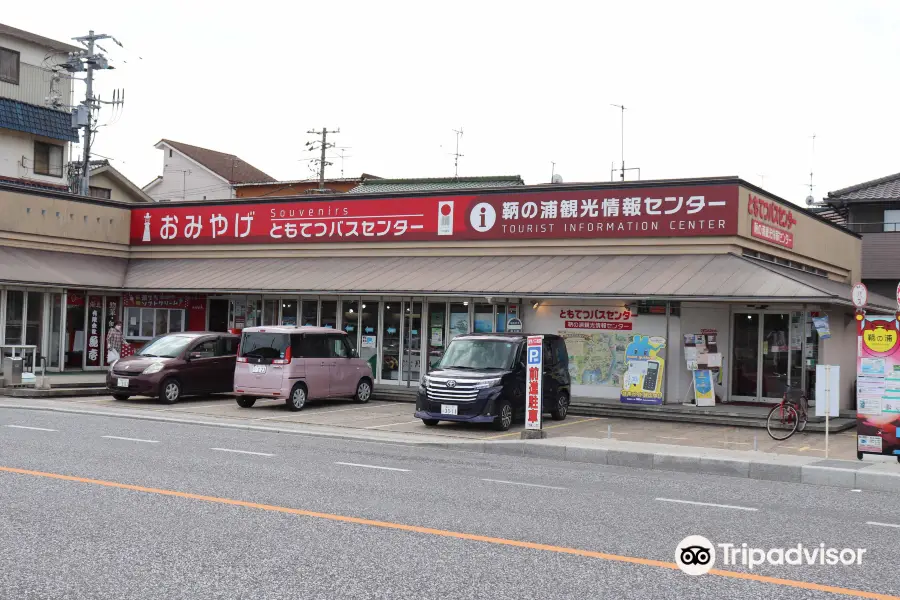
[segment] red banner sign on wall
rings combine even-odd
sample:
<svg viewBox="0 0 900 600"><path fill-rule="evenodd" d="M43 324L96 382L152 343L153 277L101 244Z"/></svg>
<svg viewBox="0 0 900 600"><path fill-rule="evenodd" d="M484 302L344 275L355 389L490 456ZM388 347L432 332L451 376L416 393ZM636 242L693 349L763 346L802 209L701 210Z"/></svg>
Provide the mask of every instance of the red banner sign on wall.
<svg viewBox="0 0 900 600"><path fill-rule="evenodd" d="M181 296L169 294L147 294L127 293L123 295L123 303L125 307L132 307L186 309L190 306L190 298L186 296Z"/></svg>
<svg viewBox="0 0 900 600"><path fill-rule="evenodd" d="M202 244L258 244L536 239L720 236L737 234L738 185L715 185L682 187L628 187L578 191L559 191L450 196L373 199L366 198L270 203L238 203L227 205L169 206L132 209L130 241L135 246Z"/></svg>
<svg viewBox="0 0 900 600"><path fill-rule="evenodd" d="M793 248L794 234L755 220L757 219L751 219L751 235L756 238L791 249Z"/></svg>

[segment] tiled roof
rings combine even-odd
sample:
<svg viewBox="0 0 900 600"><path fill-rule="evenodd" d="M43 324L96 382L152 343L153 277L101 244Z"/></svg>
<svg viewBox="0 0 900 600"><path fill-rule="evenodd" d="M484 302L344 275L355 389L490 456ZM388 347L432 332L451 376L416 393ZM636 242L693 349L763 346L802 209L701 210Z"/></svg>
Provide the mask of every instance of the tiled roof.
<svg viewBox="0 0 900 600"><path fill-rule="evenodd" d="M809 207L810 212L830 221L836 225L845 226L847 225L847 208L837 210L828 204L823 206L813 206Z"/></svg>
<svg viewBox="0 0 900 600"><path fill-rule="evenodd" d="M79 138L77 130L72 128L71 116L69 113L29 104L7 98L0 98L0 128L4 128L63 141L70 141L77 142Z"/></svg>
<svg viewBox="0 0 900 600"><path fill-rule="evenodd" d="M525 185L520 175L513 176L496 176L445 178L380 179L376 180L367 180L351 190L350 193L393 193L423 191L433 191L453 189L476 189L498 187L509 187Z"/></svg>
<svg viewBox="0 0 900 600"><path fill-rule="evenodd" d="M827 201L854 201L877 200L900 200L900 173L891 175L828 193Z"/></svg>
<svg viewBox="0 0 900 600"><path fill-rule="evenodd" d="M253 182L260 183L274 182L277 180L234 155L164 139L157 146L164 144L170 146L231 183L249 183Z"/></svg>
<svg viewBox="0 0 900 600"><path fill-rule="evenodd" d="M71 190L65 185L54 184L36 180L29 179L0 176L0 182L4 183L8 183L40 189L67 192Z"/></svg>

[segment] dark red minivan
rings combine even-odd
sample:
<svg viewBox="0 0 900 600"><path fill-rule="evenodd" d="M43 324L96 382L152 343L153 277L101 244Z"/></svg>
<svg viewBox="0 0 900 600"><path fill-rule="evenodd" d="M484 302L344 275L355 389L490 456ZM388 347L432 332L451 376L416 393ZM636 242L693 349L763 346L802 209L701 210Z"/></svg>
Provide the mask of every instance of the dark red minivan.
<svg viewBox="0 0 900 600"><path fill-rule="evenodd" d="M110 366L107 377L107 386L116 400L125 400L132 396L143 396L158 397L161 402L169 404L177 402L182 396L232 392L237 351L240 339L237 335L225 333L199 332L182 332L163 335L152 340L134 355L120 359Z"/></svg>

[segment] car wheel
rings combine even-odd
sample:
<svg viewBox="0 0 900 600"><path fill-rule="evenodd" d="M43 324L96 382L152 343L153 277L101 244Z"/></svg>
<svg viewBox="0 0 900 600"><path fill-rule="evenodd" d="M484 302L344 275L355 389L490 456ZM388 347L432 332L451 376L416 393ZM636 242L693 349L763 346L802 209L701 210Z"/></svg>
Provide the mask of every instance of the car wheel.
<svg viewBox="0 0 900 600"><path fill-rule="evenodd" d="M356 389L356 393L354 397L354 400L359 403L367 403L371 399L372 393L372 383L367 379L361 379L358 384Z"/></svg>
<svg viewBox="0 0 900 600"><path fill-rule="evenodd" d="M569 398L567 392L560 392L558 398L557 408L551 412L552 419L558 421L564 420L567 416L569 405Z"/></svg>
<svg viewBox="0 0 900 600"><path fill-rule="evenodd" d="M243 408L251 408L255 404L256 398L249 397L245 396L238 396L236 400L238 405Z"/></svg>
<svg viewBox="0 0 900 600"><path fill-rule="evenodd" d="M130 396L127 394L115 393L111 396L116 400L123 401L128 400Z"/></svg>
<svg viewBox="0 0 900 600"><path fill-rule="evenodd" d="M494 429L501 431L508 431L513 421L513 410L509 401L505 400L501 406L493 425Z"/></svg>
<svg viewBox="0 0 900 600"><path fill-rule="evenodd" d="M174 404L180 399L182 392L181 384L175 378L169 378L164 380L160 388L160 392L159 397L160 401L166 404Z"/></svg>
<svg viewBox="0 0 900 600"><path fill-rule="evenodd" d="M426 426L431 427L438 425L439 421L438 419L422 419L422 421Z"/></svg>
<svg viewBox="0 0 900 600"><path fill-rule="evenodd" d="M288 407L291 411L299 411L303 409L307 400L307 389L301 384L297 384L291 391L290 395L287 400L286 403Z"/></svg>

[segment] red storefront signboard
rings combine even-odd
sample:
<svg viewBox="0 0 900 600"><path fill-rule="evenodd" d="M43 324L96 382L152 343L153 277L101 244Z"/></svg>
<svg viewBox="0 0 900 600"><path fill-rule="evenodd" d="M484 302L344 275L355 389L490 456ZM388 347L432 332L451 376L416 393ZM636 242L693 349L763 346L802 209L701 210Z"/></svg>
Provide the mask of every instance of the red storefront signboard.
<svg viewBox="0 0 900 600"><path fill-rule="evenodd" d="M242 203L226 205L172 206L132 209L130 238L133 246L221 244L261 244L536 239L720 236L737 234L738 185L668 187L632 187L495 194L421 197L340 199L324 201L296 201L273 203Z"/></svg>
<svg viewBox="0 0 900 600"><path fill-rule="evenodd" d="M121 316L119 313L119 299L114 297L106 297L106 327L102 333L104 342L108 332L114 328L116 321L120 320ZM108 361L107 360L108 348L101 354L101 360L103 365L107 365Z"/></svg>
<svg viewBox="0 0 900 600"><path fill-rule="evenodd" d="M768 224L752 219L751 222L751 236L789 249L793 248L794 235L790 232L784 231Z"/></svg>

